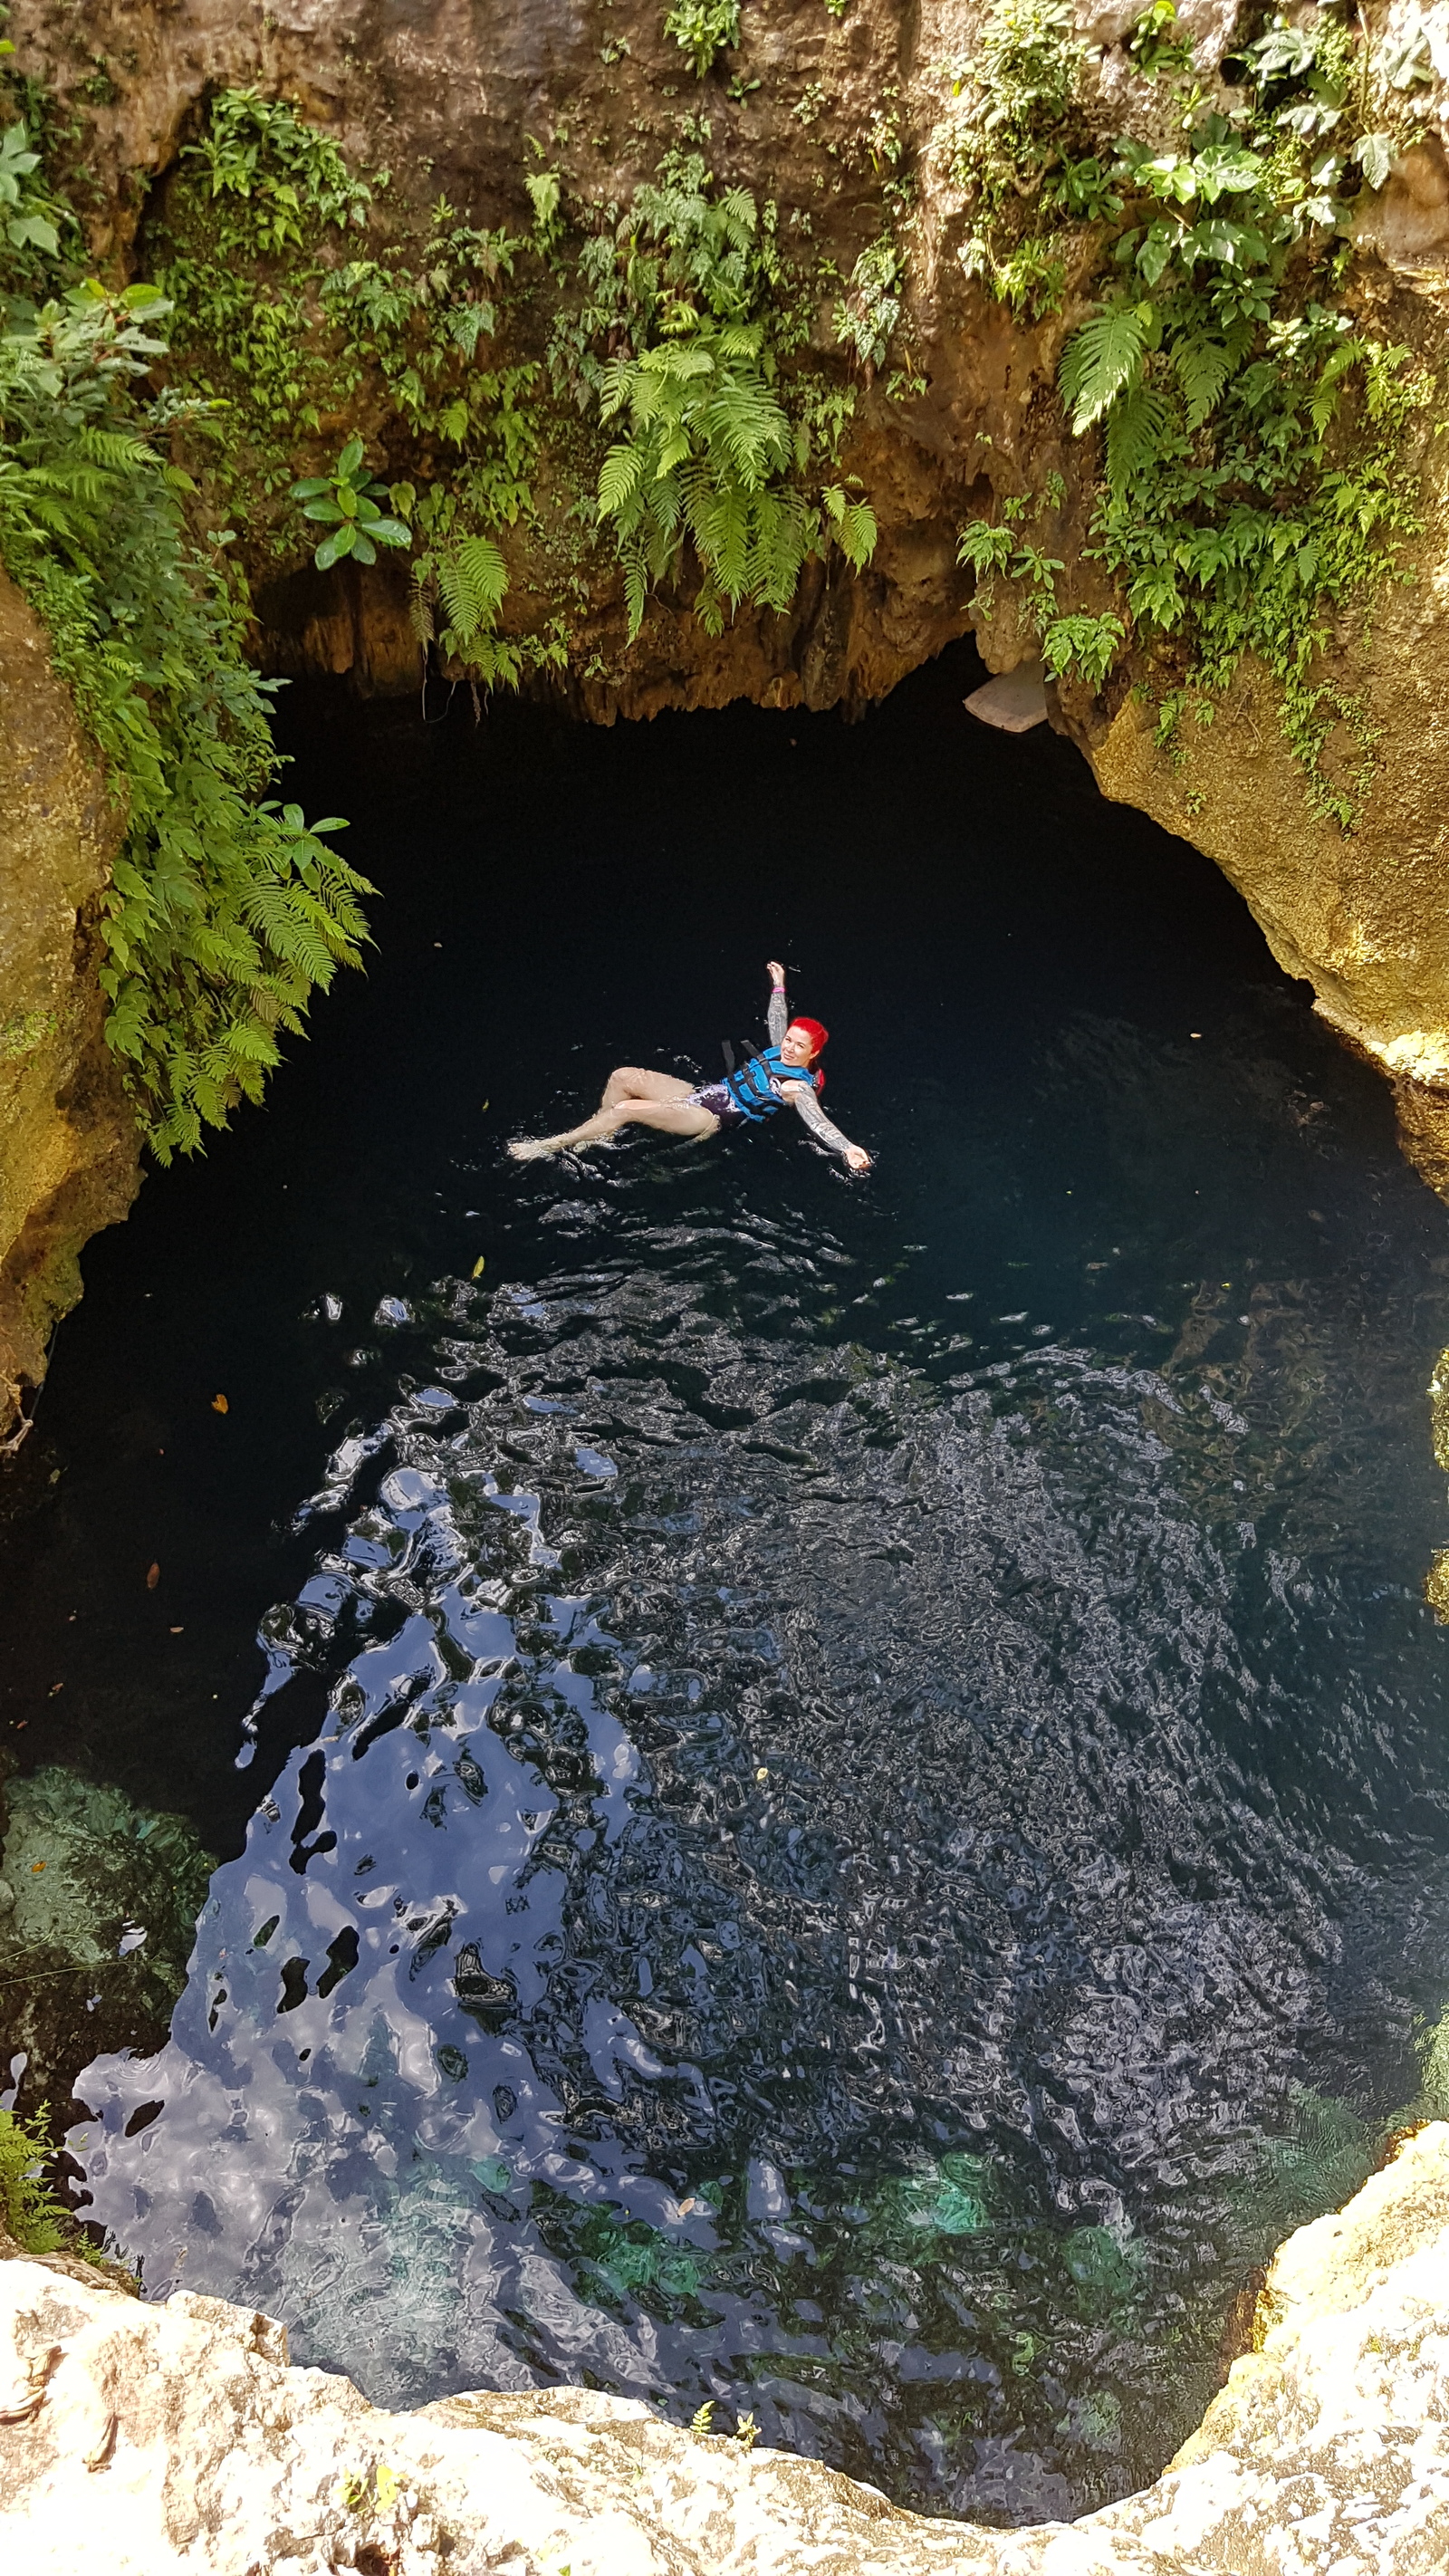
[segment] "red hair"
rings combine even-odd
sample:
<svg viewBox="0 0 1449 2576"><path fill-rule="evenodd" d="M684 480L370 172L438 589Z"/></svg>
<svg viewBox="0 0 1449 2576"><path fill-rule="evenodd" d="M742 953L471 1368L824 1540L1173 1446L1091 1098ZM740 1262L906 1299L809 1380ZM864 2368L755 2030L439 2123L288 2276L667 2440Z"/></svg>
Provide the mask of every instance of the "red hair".
<svg viewBox="0 0 1449 2576"><path fill-rule="evenodd" d="M828 1030L816 1019L802 1015L794 1015L788 1026L804 1031L811 1040L811 1061L813 1066L828 1042ZM824 1090L824 1074L816 1068L813 1080L818 1093Z"/></svg>

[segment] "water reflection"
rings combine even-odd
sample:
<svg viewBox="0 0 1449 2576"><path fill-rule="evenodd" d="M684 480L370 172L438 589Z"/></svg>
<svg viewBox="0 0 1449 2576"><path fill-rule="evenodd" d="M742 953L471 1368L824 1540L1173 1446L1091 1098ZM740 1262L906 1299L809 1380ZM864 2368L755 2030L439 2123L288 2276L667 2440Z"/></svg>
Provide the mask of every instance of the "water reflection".
<svg viewBox="0 0 1449 2576"><path fill-rule="evenodd" d="M285 2316L298 2358L346 2369L379 2401L580 2378L691 2413L702 2400L931 2506L1020 2519L1079 2509L1152 2473L1203 2405L1224 2303L1272 2238L1365 2170L1369 2128L1343 2096L1404 2091L1414 1987L1449 1955L1445 1907L1430 1889L1398 1910L1393 1959L1370 1924L1381 1859L1405 1866L1412 1813L1442 1833L1438 1682L1422 1654L1425 1615L1384 1575L1384 1527L1343 1529L1345 1484L1324 1472L1338 1408L1363 1406L1342 1318L1312 1281L1262 1281L1244 1310L1199 1279L1169 1315L1116 1318L1162 1357L1115 1357L937 1282L915 1308L837 1235L730 1209L718 1178L640 1161L539 1182L537 1259L502 1286L449 1277L381 1304L367 1325L394 1400L341 1442L300 1518L320 1547L310 1579L264 1623L270 1693L303 1667L326 1678L328 1723L287 1765L213 1889L170 2043L155 2060L102 2059L80 2087L95 2116L78 2147L96 2212L145 2263L146 2290L209 2289ZM1388 1509L1381 1476L1361 1491L1365 1523ZM847 1337L869 1298L876 1346Z"/></svg>

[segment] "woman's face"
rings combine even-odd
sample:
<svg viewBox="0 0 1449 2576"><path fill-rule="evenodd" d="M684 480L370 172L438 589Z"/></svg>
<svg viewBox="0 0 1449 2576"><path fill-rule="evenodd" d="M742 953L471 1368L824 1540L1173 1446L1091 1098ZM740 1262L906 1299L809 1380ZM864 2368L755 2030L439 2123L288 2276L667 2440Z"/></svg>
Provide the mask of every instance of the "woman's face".
<svg viewBox="0 0 1449 2576"><path fill-rule="evenodd" d="M787 1029L780 1048L781 1059L787 1065L794 1067L805 1067L811 1062L812 1042L808 1034L796 1024L791 1024Z"/></svg>

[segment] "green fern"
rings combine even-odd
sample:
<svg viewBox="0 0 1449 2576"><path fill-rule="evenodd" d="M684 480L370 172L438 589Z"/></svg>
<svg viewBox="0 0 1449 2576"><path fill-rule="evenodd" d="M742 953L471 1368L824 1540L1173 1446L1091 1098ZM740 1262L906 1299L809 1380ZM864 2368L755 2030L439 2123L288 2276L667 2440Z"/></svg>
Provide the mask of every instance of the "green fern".
<svg viewBox="0 0 1449 2576"><path fill-rule="evenodd" d="M1200 428L1214 409L1232 370L1229 350L1222 340L1200 332L1184 332L1172 349L1172 360L1185 401L1187 425L1191 431Z"/></svg>
<svg viewBox="0 0 1449 2576"><path fill-rule="evenodd" d="M42 2165L51 2153L48 2131L48 2105L42 2104L31 2120L20 2120L9 2109L0 2109L0 2223L25 2253L35 2256L53 2252L65 2244L70 2211L41 2178Z"/></svg>
<svg viewBox="0 0 1449 2576"><path fill-rule="evenodd" d="M711 636L742 602L783 612L794 598L804 562L837 544L857 570L871 558L878 531L869 505L836 485L813 494L804 481L812 446L812 421L788 412L766 317L771 282L756 205L743 189L712 197L697 156L672 156L660 167L659 184L638 190L630 217L607 246L588 246L581 267L597 300L588 316L594 330L633 338L632 351L594 362L586 339L575 343L581 398L596 402L603 427L614 432L596 479L596 516L612 533L623 576L629 638L637 637L652 588L682 578L691 553L697 570L693 614Z"/></svg>
<svg viewBox="0 0 1449 2576"><path fill-rule="evenodd" d="M1107 421L1106 466L1108 484L1113 493L1122 493L1160 456L1169 418L1168 405L1160 388L1145 376L1111 404Z"/></svg>
<svg viewBox="0 0 1449 2576"><path fill-rule="evenodd" d="M1140 303L1107 305L1088 318L1067 344L1058 370L1062 395L1070 408L1072 429L1078 436L1094 425L1113 404L1140 381L1154 315L1151 305Z"/></svg>
<svg viewBox="0 0 1449 2576"><path fill-rule="evenodd" d="M241 604L225 578L224 559L203 560L187 536L157 430L159 411L140 404L132 387L165 350L157 329L168 308L149 286L113 296L92 280L0 334L0 558L48 626L54 659L105 759L127 826L100 924L107 1033L147 1139L160 1159L198 1147L205 1124L223 1124L240 1098L256 1100L280 1055L279 1032L300 1033L312 991L327 988L338 965L359 963L365 882L328 849L298 810L262 797L276 764L267 727L269 692L243 659Z"/></svg>

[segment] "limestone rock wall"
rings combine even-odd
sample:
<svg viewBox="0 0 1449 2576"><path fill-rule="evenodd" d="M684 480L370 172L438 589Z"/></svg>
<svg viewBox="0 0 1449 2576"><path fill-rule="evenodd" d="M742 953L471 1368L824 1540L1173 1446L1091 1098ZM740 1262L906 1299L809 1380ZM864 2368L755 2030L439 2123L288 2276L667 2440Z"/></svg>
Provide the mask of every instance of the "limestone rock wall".
<svg viewBox="0 0 1449 2576"><path fill-rule="evenodd" d="M28 2261L0 2238L0 2425L0 2531L26 2576L66 2576L95 2565L115 2576L260 2576L260 2570L410 2576L714 2576L1132 2576L1423 2576L1449 2562L1449 2124L1421 2130L1343 2211L1297 2233L1278 2254L1259 2307L1257 2350L1238 2362L1200 2430L1153 2488L1078 2522L1001 2533L897 2510L877 2492L817 2463L691 2433L636 2402L574 2389L454 2397L411 2416L378 2412L342 2377L288 2367L283 2327L220 2301L183 2294L149 2307L84 2274L74 2260Z"/></svg>
<svg viewBox="0 0 1449 2576"><path fill-rule="evenodd" d="M69 695L51 668L45 634L15 587L0 573L0 1444L24 1435L23 1400L42 1378L50 1331L80 1293L78 1252L90 1235L125 1216L139 1183L138 1139L103 1032L95 908L109 877L120 826L95 759L82 737Z"/></svg>

